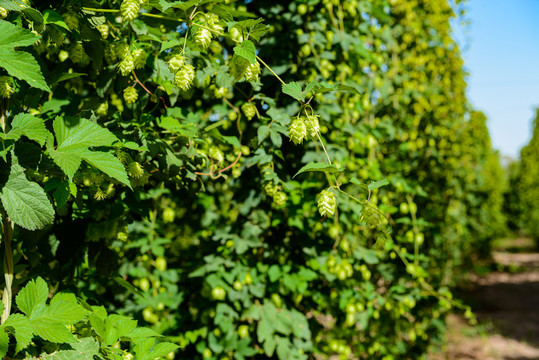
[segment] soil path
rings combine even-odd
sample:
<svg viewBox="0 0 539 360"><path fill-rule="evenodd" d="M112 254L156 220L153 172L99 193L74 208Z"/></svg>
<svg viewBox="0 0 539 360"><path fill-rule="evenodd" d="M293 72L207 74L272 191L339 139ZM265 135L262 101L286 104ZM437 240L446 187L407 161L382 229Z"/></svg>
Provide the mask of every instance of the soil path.
<svg viewBox="0 0 539 360"><path fill-rule="evenodd" d="M469 326L460 316L449 316L446 348L443 355L439 354L433 355L431 359L462 360L539 360L539 252L509 252L513 251L526 251L526 239L511 240L511 245L493 252L493 258L500 271L490 273L484 276L472 275L468 286L464 288L461 296L467 304L471 305L478 319L478 325L474 327Z"/></svg>

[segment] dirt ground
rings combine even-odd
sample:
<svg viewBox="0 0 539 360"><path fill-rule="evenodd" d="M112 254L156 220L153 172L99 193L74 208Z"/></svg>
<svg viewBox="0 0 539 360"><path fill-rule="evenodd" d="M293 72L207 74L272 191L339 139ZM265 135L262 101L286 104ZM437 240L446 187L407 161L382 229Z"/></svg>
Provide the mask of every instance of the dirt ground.
<svg viewBox="0 0 539 360"><path fill-rule="evenodd" d="M471 275L468 284L462 291L461 296L472 308L477 316L478 325L471 327L461 316L453 315L448 318L448 329L446 343L442 351L431 356L432 360L526 360L539 359L539 253L532 251L526 239L506 240L505 246L498 246L497 251L493 252L493 257L499 271L493 272L483 276Z"/></svg>

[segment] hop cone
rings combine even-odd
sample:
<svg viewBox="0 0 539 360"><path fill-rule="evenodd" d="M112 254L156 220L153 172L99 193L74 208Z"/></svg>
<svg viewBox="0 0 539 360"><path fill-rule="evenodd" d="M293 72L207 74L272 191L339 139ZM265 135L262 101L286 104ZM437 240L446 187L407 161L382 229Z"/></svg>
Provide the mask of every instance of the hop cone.
<svg viewBox="0 0 539 360"><path fill-rule="evenodd" d="M129 46L127 43L123 42L116 42L114 45L114 52L117 57L121 59L123 59L126 57L131 55L130 52Z"/></svg>
<svg viewBox="0 0 539 360"><path fill-rule="evenodd" d="M209 30L201 28L198 28L194 37L194 40L197 46L201 47L202 49L206 49L209 45L211 42L212 38L212 34Z"/></svg>
<svg viewBox="0 0 539 360"><path fill-rule="evenodd" d="M331 216L335 213L336 209L336 199L335 194L331 192L326 190L321 190L323 191L319 194L318 203L318 209L321 216Z"/></svg>
<svg viewBox="0 0 539 360"><path fill-rule="evenodd" d="M275 206L280 207L284 206L286 204L287 198L286 194L284 192L278 191L273 195L273 202Z"/></svg>
<svg viewBox="0 0 539 360"><path fill-rule="evenodd" d="M315 139L320 130L319 119L319 115L310 115L306 117L305 116L304 121L306 125L307 133L309 137Z"/></svg>
<svg viewBox="0 0 539 360"><path fill-rule="evenodd" d="M78 29L79 27L79 21L76 15L73 11L66 12L68 13L63 14L63 18L65 23L70 30Z"/></svg>
<svg viewBox="0 0 539 360"><path fill-rule="evenodd" d="M135 88L131 87L127 87L123 92L123 96L126 103L131 104L135 103L138 98L138 94Z"/></svg>
<svg viewBox="0 0 539 360"><path fill-rule="evenodd" d="M5 76L0 76L0 97L5 98L10 98L14 91L13 87L11 85L11 77Z"/></svg>
<svg viewBox="0 0 539 360"><path fill-rule="evenodd" d="M108 25L104 24L97 26L97 29L100 33L103 39L107 39L109 34L109 29Z"/></svg>
<svg viewBox="0 0 539 360"><path fill-rule="evenodd" d="M141 164L135 161L133 161L128 165L127 172L130 177L137 179L141 178L144 174L144 169Z"/></svg>
<svg viewBox="0 0 539 360"><path fill-rule="evenodd" d="M132 52L132 55L134 59L134 65L135 69L139 69L144 68L147 59L147 55L143 49L137 49Z"/></svg>
<svg viewBox="0 0 539 360"><path fill-rule="evenodd" d="M118 69L123 76L126 76L134 70L134 60L132 56L128 55L122 60L118 66Z"/></svg>
<svg viewBox="0 0 539 360"><path fill-rule="evenodd" d="M244 103L241 107L242 110L248 120L251 120L256 114L256 106L253 104L249 102L248 103Z"/></svg>
<svg viewBox="0 0 539 360"><path fill-rule="evenodd" d="M257 81L261 72L260 64L256 60L254 64L250 64L245 68L244 73L245 79L248 81Z"/></svg>
<svg viewBox="0 0 539 360"><path fill-rule="evenodd" d="M193 66L191 65L185 65L177 71L175 75L174 82L179 88L185 91L189 90L192 84L195 77L195 70Z"/></svg>
<svg viewBox="0 0 539 360"><path fill-rule="evenodd" d="M0 7L0 19L3 19L7 17L9 13L10 12L6 9L2 7Z"/></svg>
<svg viewBox="0 0 539 360"><path fill-rule="evenodd" d="M302 118L295 118L290 122L288 130L288 135L291 141L293 141L296 145L302 143L305 138L307 137L307 129L305 123Z"/></svg>
<svg viewBox="0 0 539 360"><path fill-rule="evenodd" d="M185 60L186 60L184 56L177 54L173 56L167 61L167 64L171 72L175 73L185 64Z"/></svg>
<svg viewBox="0 0 539 360"><path fill-rule="evenodd" d="M105 46L104 57L105 59L108 64L112 64L116 62L117 60L117 56L112 45L108 44L107 44L106 48Z"/></svg>
<svg viewBox="0 0 539 360"><path fill-rule="evenodd" d="M140 2L137 0L124 0L121 5L120 8L121 13L124 20L130 22L134 20L138 15L138 13L140 9Z"/></svg>
<svg viewBox="0 0 539 360"><path fill-rule="evenodd" d="M84 53L83 47L81 43L77 42L70 48L69 53L70 58L73 63L78 63L82 60Z"/></svg>

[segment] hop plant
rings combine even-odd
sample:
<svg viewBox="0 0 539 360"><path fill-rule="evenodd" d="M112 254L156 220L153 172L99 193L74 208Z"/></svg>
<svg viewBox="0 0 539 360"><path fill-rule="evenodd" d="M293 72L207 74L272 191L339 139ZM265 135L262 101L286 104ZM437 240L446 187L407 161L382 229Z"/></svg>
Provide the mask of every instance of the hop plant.
<svg viewBox="0 0 539 360"><path fill-rule="evenodd" d="M242 104L241 108L248 120L251 120L256 114L256 107L253 103L249 102Z"/></svg>
<svg viewBox="0 0 539 360"><path fill-rule="evenodd" d="M122 16L124 20L130 22L134 20L138 15L140 8L141 3L137 0L123 0L122 5L121 3L120 9Z"/></svg>
<svg viewBox="0 0 539 360"><path fill-rule="evenodd" d="M291 141L293 141L295 145L302 143L303 141L307 136L307 129L305 123L303 119L299 117L295 117L290 123L288 129L288 135Z"/></svg>
<svg viewBox="0 0 539 360"><path fill-rule="evenodd" d="M234 55L229 63L230 71L231 75L238 81L241 80L244 75L246 69L250 64L248 60L235 54Z"/></svg>
<svg viewBox="0 0 539 360"><path fill-rule="evenodd" d="M183 66L176 72L174 80L175 85L184 91L189 90L192 84L195 77L195 68L191 65L188 64Z"/></svg>
<svg viewBox="0 0 539 360"><path fill-rule="evenodd" d="M162 215L163 221L166 223L170 223L174 221L175 217L175 213L174 209L168 207L164 209Z"/></svg>
<svg viewBox="0 0 539 360"><path fill-rule="evenodd" d="M127 168L127 172L129 176L135 179L140 179L144 174L144 169L141 164L135 161L134 161L129 164Z"/></svg>
<svg viewBox="0 0 539 360"><path fill-rule="evenodd" d="M209 156L213 159L218 163L222 163L224 160L224 155L222 151L217 147L215 146L211 146L208 152Z"/></svg>
<svg viewBox="0 0 539 360"><path fill-rule="evenodd" d="M179 54L174 55L168 59L167 64L169 68L172 73L176 73L182 66L184 66L186 59L185 57Z"/></svg>
<svg viewBox="0 0 539 360"><path fill-rule="evenodd" d="M7 17L9 13L10 12L6 9L2 7L0 7L0 19L3 19Z"/></svg>
<svg viewBox="0 0 539 360"><path fill-rule="evenodd" d="M210 45L212 38L212 32L207 29L202 28L198 28L195 34L194 38L195 44L203 49L205 49Z"/></svg>
<svg viewBox="0 0 539 360"><path fill-rule="evenodd" d="M244 73L245 79L248 81L257 81L261 72L261 68L259 63L260 62L256 61L254 62L256 63L250 64L245 68Z"/></svg>
<svg viewBox="0 0 539 360"><path fill-rule="evenodd" d="M12 86L12 78L7 76L0 76L0 97L5 98L10 98L13 93L14 93L14 89Z"/></svg>
<svg viewBox="0 0 539 360"><path fill-rule="evenodd" d="M99 201L105 200L107 198L107 194L100 188L98 187L94 195L94 199L95 199Z"/></svg>
<svg viewBox="0 0 539 360"><path fill-rule="evenodd" d="M77 42L70 48L69 52L69 56L72 62L75 63L79 63L83 59L84 53L83 47L81 43Z"/></svg>
<svg viewBox="0 0 539 360"><path fill-rule="evenodd" d="M308 115L308 116L304 118L304 123L305 121L308 137L313 139L317 138L317 134L318 134L320 130L319 119L319 115Z"/></svg>
<svg viewBox="0 0 539 360"><path fill-rule="evenodd" d="M218 15L214 14L210 14L206 16L206 22L208 27L209 27L216 32L222 33L224 30L223 25L222 27L219 23L219 19Z"/></svg>
<svg viewBox="0 0 539 360"><path fill-rule="evenodd" d="M285 205L287 200L287 197L285 193L281 191L276 191L274 195L273 196L273 204L277 207L281 207Z"/></svg>
<svg viewBox="0 0 539 360"><path fill-rule="evenodd" d="M273 197L276 193L278 190L278 188L272 183L274 182L269 182L264 185L264 191L266 194L267 195Z"/></svg>
<svg viewBox="0 0 539 360"><path fill-rule="evenodd" d="M74 30L79 28L79 21L75 12L71 11L68 12L62 15L65 23L70 30Z"/></svg>
<svg viewBox="0 0 539 360"><path fill-rule="evenodd" d="M109 28L107 24L103 24L98 26L97 25L97 29L100 33L103 39L107 39L109 34Z"/></svg>
<svg viewBox="0 0 539 360"><path fill-rule="evenodd" d="M134 69L135 68L134 61L133 57L130 55L128 55L119 63L118 68L119 72L123 75L121 76L126 76L131 73Z"/></svg>
<svg viewBox="0 0 539 360"><path fill-rule="evenodd" d="M326 190L321 190L323 191L319 194L318 201L318 209L321 216L331 216L335 214L336 208L336 199L335 194L331 192Z"/></svg>
<svg viewBox="0 0 539 360"><path fill-rule="evenodd" d="M123 94L124 99L128 104L132 104L136 102L138 98L138 94L135 88L133 87L126 87L128 88L124 89Z"/></svg>
<svg viewBox="0 0 539 360"><path fill-rule="evenodd" d="M137 49L132 52L132 55L134 59L134 65L135 69L139 69L144 68L145 64L146 66L147 55L143 49Z"/></svg>

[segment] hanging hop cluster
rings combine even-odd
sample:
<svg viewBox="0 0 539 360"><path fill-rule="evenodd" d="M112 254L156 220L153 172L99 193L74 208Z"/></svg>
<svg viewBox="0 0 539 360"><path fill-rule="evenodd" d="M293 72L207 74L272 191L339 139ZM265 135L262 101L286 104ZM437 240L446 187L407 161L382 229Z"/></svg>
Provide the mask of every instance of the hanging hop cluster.
<svg viewBox="0 0 539 360"><path fill-rule="evenodd" d="M295 117L290 123L288 129L288 135L291 141L296 145L302 143L307 137L307 128L304 119L300 117Z"/></svg>
<svg viewBox="0 0 539 360"><path fill-rule="evenodd" d="M135 103L138 98L138 94L135 88L133 87L127 87L123 92L123 96L126 103L131 104Z"/></svg>
<svg viewBox="0 0 539 360"><path fill-rule="evenodd" d="M137 49L132 52L132 54L134 61L134 67L135 69L139 69L144 68L145 64L146 66L147 55L143 49Z"/></svg>
<svg viewBox="0 0 539 360"><path fill-rule="evenodd" d="M183 56L179 54L174 54L176 55L172 55L167 61L167 64L169 68L172 73L176 73L185 63L187 59Z"/></svg>
<svg viewBox="0 0 539 360"><path fill-rule="evenodd" d="M335 194L331 192L326 190L321 190L323 191L319 194L318 201L318 209L321 216L331 216L335 214L336 208L336 199Z"/></svg>
<svg viewBox="0 0 539 360"><path fill-rule="evenodd" d="M316 139L318 134L320 131L319 119L320 115L307 115L306 117L302 117L305 123L307 132L309 138L314 139Z"/></svg>
<svg viewBox="0 0 539 360"><path fill-rule="evenodd" d="M103 39L107 39L109 34L109 28L107 24L103 24L96 27L99 32L100 32L101 36Z"/></svg>
<svg viewBox="0 0 539 360"><path fill-rule="evenodd" d="M196 27L194 37L194 41L196 45L205 50L210 44L215 33L223 33L223 27L219 23L219 19L217 15L213 14L203 14L198 18L199 23L206 28Z"/></svg>
<svg viewBox="0 0 539 360"><path fill-rule="evenodd" d="M71 11L68 12L63 14L63 18L65 23L69 29L71 31L79 28L79 21L75 12Z"/></svg>
<svg viewBox="0 0 539 360"><path fill-rule="evenodd" d="M130 22L134 20L138 15L140 8L140 7L143 2L144 1L136 0L123 0L123 1L120 7L120 11L124 20L128 22Z"/></svg>
<svg viewBox="0 0 539 360"><path fill-rule="evenodd" d="M195 77L195 70L193 66L189 64L184 64L176 73L174 78L174 82L176 86L178 86L181 90L186 91L190 89L192 84Z"/></svg>
<svg viewBox="0 0 539 360"><path fill-rule="evenodd" d="M14 89L12 86L12 78L7 76L0 76L0 97L5 98L10 98L14 91Z"/></svg>
<svg viewBox="0 0 539 360"><path fill-rule="evenodd" d="M253 103L249 102L242 104L241 108L248 120L250 120L255 116L257 111L256 107Z"/></svg>
<svg viewBox="0 0 539 360"><path fill-rule="evenodd" d="M261 73L261 69L260 65L258 61L254 61L256 62L252 64L250 64L245 68L244 72L244 76L247 81L257 81L259 78L259 74Z"/></svg>

